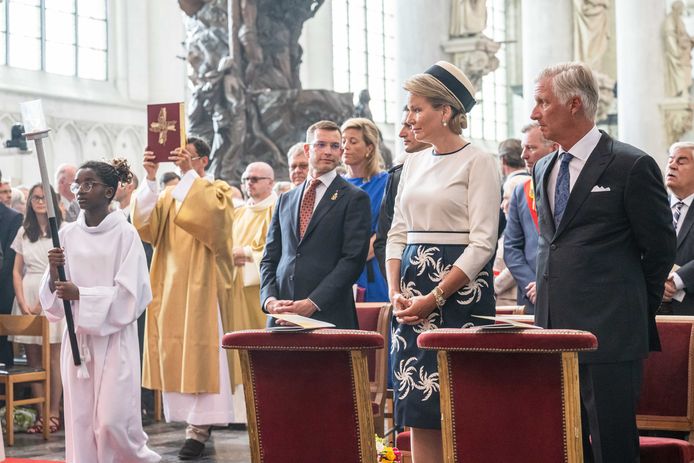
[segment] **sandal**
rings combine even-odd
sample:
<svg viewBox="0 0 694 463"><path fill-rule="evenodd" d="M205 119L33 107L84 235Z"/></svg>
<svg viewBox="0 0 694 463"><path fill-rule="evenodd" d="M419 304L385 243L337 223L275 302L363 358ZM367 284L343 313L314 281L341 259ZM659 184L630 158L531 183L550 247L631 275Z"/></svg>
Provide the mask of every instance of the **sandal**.
<svg viewBox="0 0 694 463"><path fill-rule="evenodd" d="M39 434L43 432L43 428L44 424L42 418L37 418L34 424L25 431L29 434Z"/></svg>
<svg viewBox="0 0 694 463"><path fill-rule="evenodd" d="M54 433L60 430L61 426L60 425L60 420L59 416L50 416L49 419L49 423L50 423L49 427L49 431L50 433Z"/></svg>

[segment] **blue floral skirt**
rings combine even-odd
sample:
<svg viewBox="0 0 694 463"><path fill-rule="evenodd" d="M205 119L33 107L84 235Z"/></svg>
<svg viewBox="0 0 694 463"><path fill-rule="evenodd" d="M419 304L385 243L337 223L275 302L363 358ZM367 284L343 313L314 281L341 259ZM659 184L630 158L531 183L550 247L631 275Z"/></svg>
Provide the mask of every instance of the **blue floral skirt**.
<svg viewBox="0 0 694 463"><path fill-rule="evenodd" d="M490 261L471 282L449 298L441 309L435 309L426 320L416 325L405 325L392 318L391 348L395 418L397 425L428 429L441 429L438 364L436 351L421 350L417 346L417 338L420 333L440 328L460 328L470 322L476 325L488 324L483 320L472 317L472 315L495 315L492 262ZM441 281L464 250L464 245L411 244L404 249L401 266L401 293L408 297L428 294Z"/></svg>

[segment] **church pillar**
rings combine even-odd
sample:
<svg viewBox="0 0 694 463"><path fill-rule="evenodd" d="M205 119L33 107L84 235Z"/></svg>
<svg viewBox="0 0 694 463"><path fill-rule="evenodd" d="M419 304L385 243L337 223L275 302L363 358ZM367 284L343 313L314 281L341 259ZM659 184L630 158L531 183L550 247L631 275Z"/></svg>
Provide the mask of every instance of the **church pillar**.
<svg viewBox="0 0 694 463"><path fill-rule="evenodd" d="M401 88L404 81L415 74L423 72L436 62L440 60L451 60L450 55L444 52L442 46L444 42L448 40L450 0L398 0L395 17L396 23L395 35L396 51L395 59L398 91L397 98L397 111L398 117L394 125L395 139L399 140L397 134L400 130L399 114L406 103L406 92ZM401 142L395 141L396 153L403 153Z"/></svg>
<svg viewBox="0 0 694 463"><path fill-rule="evenodd" d="M633 145L654 157L662 168L666 165L668 145L664 120L669 109L665 106L664 59L664 51L661 31L666 14L666 0L616 0L616 24L618 112L618 134L620 140Z"/></svg>
<svg viewBox="0 0 694 463"><path fill-rule="evenodd" d="M573 3L569 1L543 0L533 0L531 1L523 1L521 5L522 30L522 58L524 117L529 121L531 112L534 105L534 93L535 79L541 70L550 65L573 60L573 18L572 13Z"/></svg>

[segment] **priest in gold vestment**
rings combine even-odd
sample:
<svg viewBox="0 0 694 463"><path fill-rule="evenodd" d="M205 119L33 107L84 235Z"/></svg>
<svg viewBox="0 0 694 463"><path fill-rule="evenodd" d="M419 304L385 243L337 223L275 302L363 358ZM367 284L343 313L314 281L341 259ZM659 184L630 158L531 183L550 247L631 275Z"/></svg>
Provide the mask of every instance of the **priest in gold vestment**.
<svg viewBox="0 0 694 463"><path fill-rule="evenodd" d="M260 282L259 265L264 250L267 232L270 224L277 197L273 190L274 180L274 171L269 164L262 162L255 162L248 165L242 176L242 186L249 198L247 204L235 210L232 236L234 245L234 265L231 313L231 327L233 331L248 329L259 329L266 326L266 316L260 307ZM232 361L231 379L234 405L234 422L239 423L246 423L246 416L240 362L237 351L229 351Z"/></svg>
<svg viewBox="0 0 694 463"><path fill-rule="evenodd" d="M201 455L213 425L224 425L234 421L228 360L226 352L220 347L223 330L230 330L233 260L231 234L234 210L229 186L224 181L212 181L204 177L210 149L204 140L189 137L185 148L175 150L169 159L177 164L183 175L179 184L159 192L156 177L157 165L151 152L145 152L143 165L147 173L147 181L138 192L133 211L133 222L143 240L152 244L155 249L150 272L154 298L147 311L143 372L143 387L163 391L164 412L167 421L182 421L188 423L185 442L179 453L180 459L194 459Z"/></svg>

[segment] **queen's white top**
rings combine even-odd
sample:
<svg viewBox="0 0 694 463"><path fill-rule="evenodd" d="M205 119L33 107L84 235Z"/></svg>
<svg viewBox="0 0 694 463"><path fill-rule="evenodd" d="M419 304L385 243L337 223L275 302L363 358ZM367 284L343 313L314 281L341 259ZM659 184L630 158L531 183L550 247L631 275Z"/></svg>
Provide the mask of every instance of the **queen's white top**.
<svg viewBox="0 0 694 463"><path fill-rule="evenodd" d="M496 158L469 144L460 150L449 154L435 154L431 148L408 156L404 164L396 198L392 226L387 238L386 259L401 259L406 244L459 244L467 246L454 265L462 270L470 279L474 279L487 262L493 257L498 236L498 227L501 196L500 178Z"/></svg>

